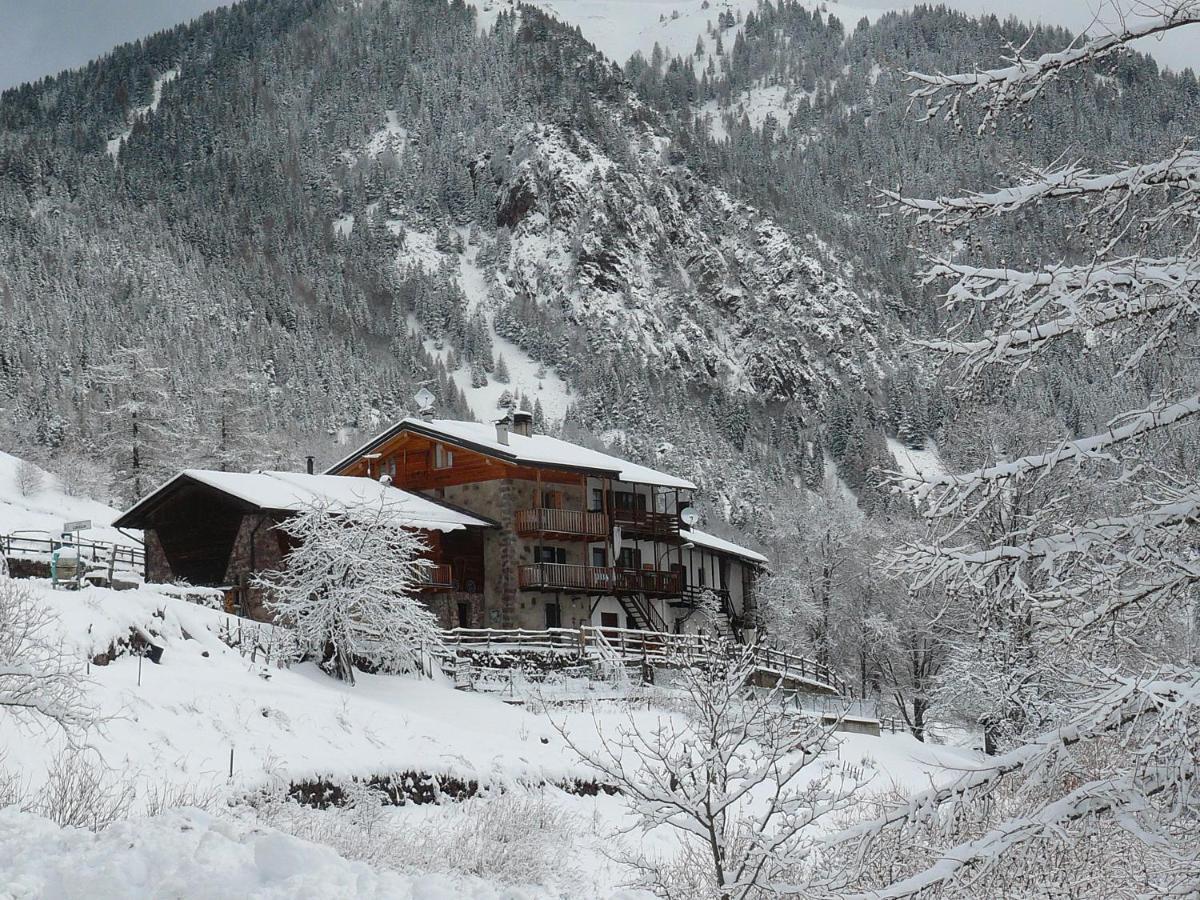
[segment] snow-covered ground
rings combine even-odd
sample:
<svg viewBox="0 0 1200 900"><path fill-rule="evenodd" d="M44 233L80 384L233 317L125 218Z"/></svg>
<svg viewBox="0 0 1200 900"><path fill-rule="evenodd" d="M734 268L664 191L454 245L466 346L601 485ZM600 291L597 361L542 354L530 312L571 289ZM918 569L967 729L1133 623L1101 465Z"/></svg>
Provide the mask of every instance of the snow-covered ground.
<svg viewBox="0 0 1200 900"><path fill-rule="evenodd" d="M361 675L353 688L333 680L308 663L286 668L241 654L225 643L237 622L224 613L177 598L164 589L55 591L45 581L21 581L57 618L57 639L80 664L137 633L164 649L160 664L141 661L129 654L90 668L88 696L108 720L88 740L99 766L138 790L137 816L145 809L140 797L175 791L211 798L207 812L175 812L118 824L97 835L58 828L30 814L0 814L0 881L12 896L126 896L171 894L170 885L205 884L187 896L348 896L507 898L644 896L620 890L631 872L605 855L619 829L633 824L620 796L577 797L555 786L592 775L566 745L557 728L564 728L581 747L593 747L623 724L647 731L664 716L679 715L662 704L667 694L642 694L637 704L611 699L543 707L534 695L526 708L500 698L457 691L445 683L398 676ZM414 873L411 858L399 874L348 859L270 829L271 819L230 803L268 785L320 778L343 784L357 777L405 772L451 775L508 790L462 803L385 808L387 827L399 834L471 833L471 823L500 803L524 797L569 825L571 834L561 847L546 848L570 881L539 878L539 886L512 887L513 877L481 879L470 865L422 857L433 875ZM922 744L906 736L846 735L826 763L861 770L870 778L869 790L916 789L971 762L973 756L957 749ZM0 764L34 791L43 783L60 739L7 719L0 711ZM642 849L670 853L676 837L661 830L639 839ZM328 823L349 828L335 811Z"/></svg>
<svg viewBox="0 0 1200 900"><path fill-rule="evenodd" d="M225 900L229 898L377 898L381 900L527 900L548 894L506 887L478 877L392 871L348 860L331 849L249 821L241 821L192 809L174 810L156 817L119 822L98 833L77 829L61 829L44 818L10 809L0 811L0 898L101 898L186 897L192 900Z"/></svg>
<svg viewBox="0 0 1200 900"><path fill-rule="evenodd" d="M25 497L17 487L19 459L0 451L0 536L24 532L36 537L59 537L66 522L90 520L94 526L80 533L82 539L139 547L138 540L111 527L110 523L119 515L118 511L104 504L84 497L65 494L60 478L40 470L42 487Z"/></svg>
<svg viewBox="0 0 1200 900"><path fill-rule="evenodd" d="M485 783L560 781L583 773L546 721L495 699L456 691L451 686L429 680L363 675L354 688L335 681L307 663L288 669L240 654L221 640L222 630L238 630L239 619L177 598L152 585L124 592L92 587L77 592L53 591L46 581L27 580L38 602L58 614L61 642L81 665L137 632L165 650L158 666L126 654L103 666L91 665L89 695L96 706L115 717L89 741L105 760L142 786L160 783L206 785L226 791L250 790L272 778L350 777L408 771L448 774ZM0 728L0 751L36 783L44 775L47 735L16 732ZM231 751L234 774L229 776Z"/></svg>
<svg viewBox="0 0 1200 900"><path fill-rule="evenodd" d="M177 78L181 72L178 68L172 68L158 76L153 83L152 96L151 102L147 105L134 108L127 116L128 128L112 138L107 143L107 153L115 162L119 156L122 145L132 135L132 125L137 121L145 118L156 112L161 102L164 86Z"/></svg>
<svg viewBox="0 0 1200 900"><path fill-rule="evenodd" d="M922 449L914 449L893 438L888 438L887 442L889 450L896 461L899 474L910 477L925 475L933 476L946 474L946 469L941 459L936 444L929 438Z"/></svg>

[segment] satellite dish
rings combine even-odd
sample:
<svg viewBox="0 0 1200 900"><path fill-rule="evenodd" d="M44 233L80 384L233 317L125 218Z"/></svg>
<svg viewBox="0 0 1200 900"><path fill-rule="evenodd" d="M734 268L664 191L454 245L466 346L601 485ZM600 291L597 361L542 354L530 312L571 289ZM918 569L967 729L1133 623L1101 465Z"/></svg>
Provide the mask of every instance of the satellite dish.
<svg viewBox="0 0 1200 900"><path fill-rule="evenodd" d="M436 401L436 397L426 388L423 387L415 396L414 399L421 411L430 410Z"/></svg>
<svg viewBox="0 0 1200 900"><path fill-rule="evenodd" d="M699 521L700 517L696 510L692 507L688 506L683 508L679 514L680 520L689 528L693 526Z"/></svg>

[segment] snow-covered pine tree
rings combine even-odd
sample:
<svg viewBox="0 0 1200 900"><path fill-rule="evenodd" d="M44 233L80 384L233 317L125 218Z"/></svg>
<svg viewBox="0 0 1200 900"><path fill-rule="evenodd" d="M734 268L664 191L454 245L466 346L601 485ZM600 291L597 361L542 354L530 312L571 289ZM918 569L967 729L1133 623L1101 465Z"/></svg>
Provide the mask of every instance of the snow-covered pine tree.
<svg viewBox="0 0 1200 900"><path fill-rule="evenodd" d="M499 354L497 358L493 372L493 376L497 382L507 384L510 380L510 375L506 361L503 354Z"/></svg>
<svg viewBox="0 0 1200 900"><path fill-rule="evenodd" d="M1195 463L1173 468L1170 456L1156 452L1159 437L1193 427L1200 410L1193 374L1184 374L1174 393L1149 399L1095 432L959 474L925 473L899 482L941 528L941 539L913 547L901 558L917 587L937 581L968 603L999 588L1042 652L1040 665L1053 665L1065 697L1051 727L1026 742L835 837L834 846L853 845L856 859L885 859L861 887L870 897L1042 895L1108 896L1119 883L1131 894L1190 895L1200 883L1200 828L1196 788L1200 759L1200 659L1186 641L1200 577L1196 554L1200 491ZM1019 377L1048 349L1103 347L1121 362L1121 374L1139 373L1193 333L1200 285L1200 154L1185 146L1163 157L1095 172L1079 163L1061 162L998 190L925 200L890 193L898 209L946 233L1005 216L1033 216L1050 204L1077 210L1080 233L1090 237L1083 257L1024 271L994 260L933 259L929 277L949 280L948 307L960 315L960 329L926 346L955 362L969 381L1006 366ZM1061 78L1119 53L1138 38L1200 24L1197 0L1160 0L1121 17L1118 30L1033 59L1016 54L1007 67L954 75L911 73L929 119L940 114L959 124L965 100L982 102L981 130L1027 107ZM1033 486L1050 491L1046 503L1022 516L1014 499ZM1103 480L1100 502L1087 507L1075 495Z"/></svg>
<svg viewBox="0 0 1200 900"><path fill-rule="evenodd" d="M428 562L421 557L427 548L419 533L406 526L391 506L383 502L349 507L316 502L276 526L295 543L281 571L264 574L258 583L269 590L268 607L279 622L294 629L301 652L318 657L324 670L339 679L354 683L354 667L360 660L385 671L404 672L419 670L426 656L437 649L441 640L437 619L421 601L418 592Z"/></svg>

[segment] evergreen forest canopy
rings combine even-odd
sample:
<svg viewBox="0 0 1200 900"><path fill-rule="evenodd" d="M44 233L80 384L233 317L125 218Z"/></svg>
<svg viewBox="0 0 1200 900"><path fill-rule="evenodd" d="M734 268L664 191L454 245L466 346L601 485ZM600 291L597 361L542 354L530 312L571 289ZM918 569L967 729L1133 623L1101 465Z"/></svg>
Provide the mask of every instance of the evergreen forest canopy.
<svg viewBox="0 0 1200 900"><path fill-rule="evenodd" d="M912 246L933 247L939 236L878 211L878 190L902 184L909 195L1003 181L1027 164L1047 164L1066 146L1086 162L1149 156L1176 146L1200 123L1200 89L1193 74L1161 74L1149 58L1133 54L1048 90L1032 126L1010 123L981 135L915 122L897 66L943 72L997 60L1009 40L1034 53L1063 46L1069 35L927 7L853 24L789 1L765 2L742 22L714 9L712 28L689 58L606 61L577 32L528 5L481 32L474 9L457 0L384 0L355 5L313 0L249 0L112 52L87 66L0 96L0 405L8 448L127 500L132 464L150 482L183 464L297 467L304 454L337 457L336 440L400 416L420 384L433 389L445 416L475 416L452 372L468 373L471 385L504 376L491 334L506 337L572 387L563 431L580 441L605 431L623 453L692 475L715 501L711 516L763 541L798 508L802 488L822 485L828 458L870 512L904 514L908 504L877 487L876 467L893 465L885 435L917 447L932 436L950 461L976 445L955 427L965 407L1035 410L1029 429L1042 436L1081 434L1194 372L1194 362L1156 363L1114 383L1117 356L1068 343L1016 388L1000 378L963 396L942 383L906 343L941 326L935 288L921 286ZM1018 227L998 221L973 235L997 261L1081 257L1090 244L1056 209ZM781 87L794 114L757 123L733 111L746 90ZM390 120L402 138L378 153L363 150ZM469 259L484 288L460 278L459 260Z"/></svg>

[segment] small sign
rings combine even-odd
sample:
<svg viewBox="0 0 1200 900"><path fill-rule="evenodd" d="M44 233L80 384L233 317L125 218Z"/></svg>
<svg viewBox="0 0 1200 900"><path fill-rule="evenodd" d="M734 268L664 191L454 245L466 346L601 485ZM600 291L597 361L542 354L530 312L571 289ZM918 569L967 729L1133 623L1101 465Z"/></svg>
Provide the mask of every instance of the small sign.
<svg viewBox="0 0 1200 900"><path fill-rule="evenodd" d="M92 524L91 520L79 520L81 521L65 522L62 529L63 533L70 533L77 532L91 528Z"/></svg>

